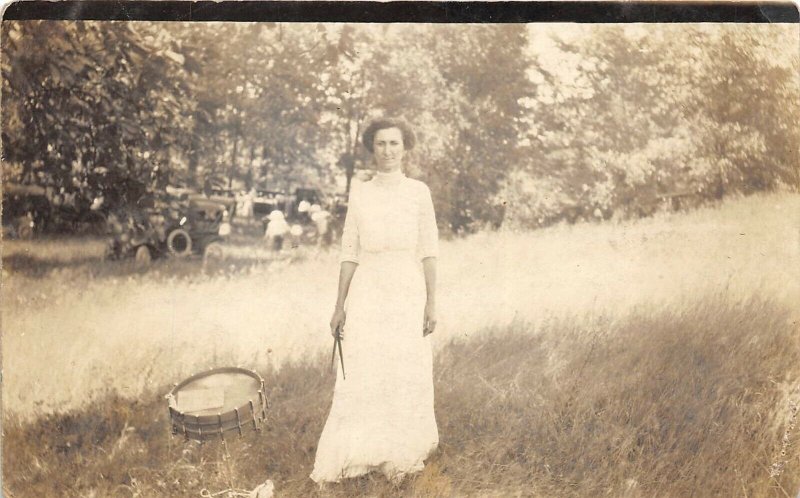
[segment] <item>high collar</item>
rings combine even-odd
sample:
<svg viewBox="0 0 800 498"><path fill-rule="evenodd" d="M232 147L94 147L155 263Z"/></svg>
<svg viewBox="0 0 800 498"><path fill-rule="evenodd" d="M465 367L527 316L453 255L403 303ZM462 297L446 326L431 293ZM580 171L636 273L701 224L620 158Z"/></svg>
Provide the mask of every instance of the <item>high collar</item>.
<svg viewBox="0 0 800 498"><path fill-rule="evenodd" d="M401 170L399 169L389 172L376 172L374 179L377 184L384 185L393 185L398 183L403 180L405 176Z"/></svg>

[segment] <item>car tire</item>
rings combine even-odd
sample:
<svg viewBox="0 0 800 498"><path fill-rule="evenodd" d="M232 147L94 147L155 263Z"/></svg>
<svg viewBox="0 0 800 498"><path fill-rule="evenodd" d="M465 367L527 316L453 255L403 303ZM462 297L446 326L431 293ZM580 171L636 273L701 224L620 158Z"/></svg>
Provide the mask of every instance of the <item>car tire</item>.
<svg viewBox="0 0 800 498"><path fill-rule="evenodd" d="M33 228L27 224L23 222L19 227L17 231L18 238L24 240L29 240L33 238Z"/></svg>
<svg viewBox="0 0 800 498"><path fill-rule="evenodd" d="M167 248L170 254L179 257L185 257L191 254L192 248L192 241L191 237L187 231L179 228L172 231L169 234L166 241Z"/></svg>
<svg viewBox="0 0 800 498"><path fill-rule="evenodd" d="M152 256L150 248L146 245L141 245L136 249L134 261L137 268L148 268L152 260Z"/></svg>

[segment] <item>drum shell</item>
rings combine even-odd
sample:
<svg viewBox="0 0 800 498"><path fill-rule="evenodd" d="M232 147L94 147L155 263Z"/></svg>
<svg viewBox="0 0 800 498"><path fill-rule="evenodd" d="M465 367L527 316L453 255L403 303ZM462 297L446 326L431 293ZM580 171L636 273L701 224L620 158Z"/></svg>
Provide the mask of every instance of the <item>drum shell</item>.
<svg viewBox="0 0 800 498"><path fill-rule="evenodd" d="M264 391L264 381L255 373L238 369L218 369L217 371L237 371L246 373L257 379L261 385L254 398L236 408L221 412L217 414L194 415L181 412L170 403L169 412L173 434L182 435L189 439L203 441L226 436L224 434L234 430L240 435L248 429L260 430L266 419L266 412L268 404ZM212 371L206 373L193 376L174 388L168 397L173 397L178 390L189 382L205 375L210 375L216 371Z"/></svg>

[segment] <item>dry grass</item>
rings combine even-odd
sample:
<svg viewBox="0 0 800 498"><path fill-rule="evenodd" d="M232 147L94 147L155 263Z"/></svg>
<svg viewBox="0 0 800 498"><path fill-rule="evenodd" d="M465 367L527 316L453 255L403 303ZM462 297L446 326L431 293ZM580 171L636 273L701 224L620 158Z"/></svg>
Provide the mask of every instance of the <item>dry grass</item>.
<svg viewBox="0 0 800 498"><path fill-rule="evenodd" d="M376 475L332 487L320 495L433 496L795 496L800 486L797 434L790 434L785 468L778 480L769 478L769 467L778 461L789 409L791 381L798 382L798 330L800 289L800 197L794 193L746 198L685 215L657 217L626 225L605 224L555 227L531 233L490 233L442 243L440 261L439 328L435 334L437 409L442 444L423 474L394 488ZM33 243L3 242L3 485L20 496L198 496L201 489L250 488L270 477L285 497L320 494L307 478L332 391L324 355L329 345L325 329L336 288L336 252L295 251L275 260L260 248L238 243L222 266L203 271L198 261L162 261L144 275L126 263L101 262L102 242L65 239ZM222 461L220 444L192 445L169 437L163 395L169 385L203 368L230 364L252 368L267 376L274 405L268 432L231 443L232 461Z"/></svg>
<svg viewBox="0 0 800 498"><path fill-rule="evenodd" d="M3 467L7 485L14 496L200 496L201 490L250 489L268 477L274 481L281 496L746 496L750 497L793 496L800 487L800 447L791 444L785 470L778 479L770 479L768 469L779 457L781 437L786 420L786 388L800 376L800 331L785 309L761 298L735 302L719 295L686 302L679 307L634 312L621 319L587 316L551 321L534 330L522 322L505 329L487 330L480 338L451 342L442 348L435 365L436 409L442 444L424 472L395 487L376 474L318 491L309 478L315 447L330 401L332 381L323 358L261 370L270 388L272 407L267 431L231 441L229 461L219 442L200 445L169 436L163 386L133 402L108 393L93 407L28 422L6 417Z"/></svg>
<svg viewBox="0 0 800 498"><path fill-rule="evenodd" d="M296 251L276 260L265 259L263 250L242 245L233 248L233 256L220 268L204 273L198 261L163 261L143 275L125 263L101 262L102 244L57 240L44 243L5 242L2 298L4 374L3 393L5 411L33 415L80 406L110 386L126 397L186 377L201 367L226 362L252 368L276 365L326 351L329 345L326 330L335 295L338 271L335 252ZM619 316L635 308L681 303L687 297L722 291L736 299L758 294L795 308L800 299L800 195L784 194L747 198L684 215L648 219L626 225L603 224L555 227L531 233L491 233L442 243L439 273L439 324L434 344L437 350L454 337L472 337L489 328L506 326L518 319L537 326L542 320L588 312Z"/></svg>

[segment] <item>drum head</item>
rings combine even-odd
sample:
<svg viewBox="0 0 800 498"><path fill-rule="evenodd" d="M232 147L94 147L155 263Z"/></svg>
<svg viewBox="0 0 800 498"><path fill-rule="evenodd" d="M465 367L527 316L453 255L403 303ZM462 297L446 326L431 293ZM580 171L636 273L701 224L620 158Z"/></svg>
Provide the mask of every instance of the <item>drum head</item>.
<svg viewBox="0 0 800 498"><path fill-rule="evenodd" d="M230 410L247 403L256 396L261 387L259 380L245 373L224 371L210 374L190 381L177 391L176 400L176 407L178 411L195 415L210 415Z"/></svg>

